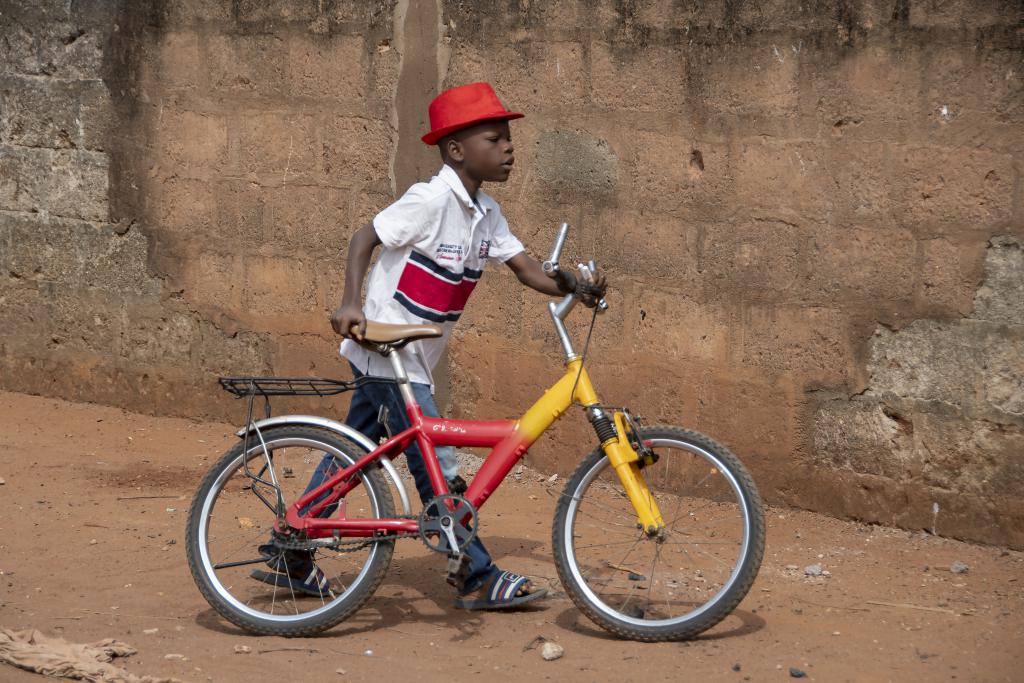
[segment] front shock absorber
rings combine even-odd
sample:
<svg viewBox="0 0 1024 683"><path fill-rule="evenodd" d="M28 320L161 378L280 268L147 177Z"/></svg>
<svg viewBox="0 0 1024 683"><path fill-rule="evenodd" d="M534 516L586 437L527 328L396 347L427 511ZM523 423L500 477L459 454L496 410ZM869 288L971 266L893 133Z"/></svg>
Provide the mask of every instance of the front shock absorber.
<svg viewBox="0 0 1024 683"><path fill-rule="evenodd" d="M603 447L608 441L617 439L617 432L614 425L607 415L602 409L595 406L588 409L588 417L594 428L599 442Z"/></svg>

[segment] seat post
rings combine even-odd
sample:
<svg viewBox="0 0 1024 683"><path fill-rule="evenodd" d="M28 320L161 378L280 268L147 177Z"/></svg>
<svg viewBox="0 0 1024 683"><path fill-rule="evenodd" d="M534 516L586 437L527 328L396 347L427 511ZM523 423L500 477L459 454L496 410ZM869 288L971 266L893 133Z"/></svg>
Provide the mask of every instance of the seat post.
<svg viewBox="0 0 1024 683"><path fill-rule="evenodd" d="M387 355L389 359L405 405L408 407L417 403L412 389L411 384L397 349L389 346Z"/></svg>

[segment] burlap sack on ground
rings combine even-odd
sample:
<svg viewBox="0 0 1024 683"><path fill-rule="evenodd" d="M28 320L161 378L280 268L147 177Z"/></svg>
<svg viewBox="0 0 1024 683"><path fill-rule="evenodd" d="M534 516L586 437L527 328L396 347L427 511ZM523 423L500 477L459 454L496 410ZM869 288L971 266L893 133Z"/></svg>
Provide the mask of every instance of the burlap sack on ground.
<svg viewBox="0 0 1024 683"><path fill-rule="evenodd" d="M0 628L0 661L20 668L49 676L88 681L92 683L182 683L179 679L145 676L137 676L109 663L116 657L124 657L137 653L135 649L125 643L108 638L91 644L81 644L71 643L61 638L49 637L34 629L16 631Z"/></svg>

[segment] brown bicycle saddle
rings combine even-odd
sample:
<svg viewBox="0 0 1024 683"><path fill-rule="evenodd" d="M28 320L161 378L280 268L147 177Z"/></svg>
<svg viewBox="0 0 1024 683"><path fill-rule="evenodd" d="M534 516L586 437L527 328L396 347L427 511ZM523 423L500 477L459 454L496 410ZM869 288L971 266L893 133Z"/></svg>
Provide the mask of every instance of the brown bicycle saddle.
<svg viewBox="0 0 1024 683"><path fill-rule="evenodd" d="M437 325L407 325L383 323L369 320L366 323L366 329L362 341L373 344L388 344L400 346L419 339L440 337L444 334L442 328ZM353 333L357 331L357 326L352 326Z"/></svg>

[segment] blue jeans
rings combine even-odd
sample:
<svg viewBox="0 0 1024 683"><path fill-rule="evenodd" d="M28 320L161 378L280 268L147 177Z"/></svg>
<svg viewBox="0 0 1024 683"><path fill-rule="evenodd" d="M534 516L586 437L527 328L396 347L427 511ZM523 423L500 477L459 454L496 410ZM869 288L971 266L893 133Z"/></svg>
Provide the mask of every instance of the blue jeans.
<svg viewBox="0 0 1024 683"><path fill-rule="evenodd" d="M376 443L386 433L378 420L380 406L385 405L388 411L388 426L392 434L397 434L410 427L404 403L396 383L375 383L361 386L353 394L346 423ZM496 570L489 553L478 536L464 551L468 561L468 574L461 592L471 592L483 585ZM421 500L424 505L435 496L420 449L414 440L405 451L408 467L414 479ZM412 382L411 386L415 397L425 416L440 417L429 385ZM450 479L457 474L457 460L453 446L435 447L445 478ZM326 455L314 473L306 490L311 490L322 483L333 464L333 456ZM355 366L351 366L355 378L364 376Z"/></svg>

